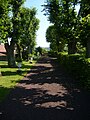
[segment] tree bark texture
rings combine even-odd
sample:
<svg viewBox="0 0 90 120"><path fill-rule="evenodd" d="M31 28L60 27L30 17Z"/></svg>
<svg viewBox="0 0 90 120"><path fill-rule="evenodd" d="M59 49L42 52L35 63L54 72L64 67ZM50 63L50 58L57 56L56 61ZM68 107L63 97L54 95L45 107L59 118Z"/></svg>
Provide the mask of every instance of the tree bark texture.
<svg viewBox="0 0 90 120"><path fill-rule="evenodd" d="M16 67L15 59L14 50L14 43L11 43L10 46L7 42L5 45L5 47L7 54L8 66L11 67Z"/></svg>
<svg viewBox="0 0 90 120"><path fill-rule="evenodd" d="M18 58L22 58L20 45L18 44L17 43L17 48L18 54Z"/></svg>

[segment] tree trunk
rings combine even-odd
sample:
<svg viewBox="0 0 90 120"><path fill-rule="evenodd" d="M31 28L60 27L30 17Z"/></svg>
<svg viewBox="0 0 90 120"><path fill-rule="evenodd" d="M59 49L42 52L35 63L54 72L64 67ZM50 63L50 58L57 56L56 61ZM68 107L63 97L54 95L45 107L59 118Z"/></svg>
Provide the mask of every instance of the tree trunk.
<svg viewBox="0 0 90 120"><path fill-rule="evenodd" d="M87 41L86 52L86 57L89 58L90 58L90 37Z"/></svg>
<svg viewBox="0 0 90 120"><path fill-rule="evenodd" d="M75 54L77 49L76 46L76 41L72 41L68 43L68 54Z"/></svg>
<svg viewBox="0 0 90 120"><path fill-rule="evenodd" d="M18 54L18 58L22 59L20 58L22 58L20 45L18 44L17 43L17 48L18 52L17 50Z"/></svg>
<svg viewBox="0 0 90 120"><path fill-rule="evenodd" d="M11 43L10 46L7 42L5 45L5 47L7 54L8 66L11 67L16 67L15 59L14 52L14 43Z"/></svg>

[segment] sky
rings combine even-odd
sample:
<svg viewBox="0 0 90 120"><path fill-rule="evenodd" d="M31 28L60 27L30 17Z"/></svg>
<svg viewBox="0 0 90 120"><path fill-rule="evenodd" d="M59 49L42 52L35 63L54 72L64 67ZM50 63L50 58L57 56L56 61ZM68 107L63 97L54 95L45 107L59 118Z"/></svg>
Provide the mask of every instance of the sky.
<svg viewBox="0 0 90 120"><path fill-rule="evenodd" d="M37 13L36 17L40 20L39 29L37 32L37 36L36 40L37 44L37 48L38 46L45 47L49 47L49 43L46 42L46 38L45 37L46 31L47 29L50 25L49 21L47 20L47 16L42 15L44 14L44 12L40 12L44 9L42 8L44 7L40 6L44 4L46 0L26 0L26 2L24 4L25 7L30 7L28 8L36 7L37 11ZM80 7L79 5L77 6L76 7L77 13Z"/></svg>
<svg viewBox="0 0 90 120"><path fill-rule="evenodd" d="M39 26L39 30L37 32L37 36L36 40L37 44L37 48L38 46L45 47L49 47L49 43L46 42L45 33L46 35L46 30L50 24L48 20L47 22L47 17L43 15L45 13L40 11L44 10L42 9L44 8L40 5L43 5L45 1L46 0L26 0L26 2L24 4L25 7L30 7L28 8L36 7L37 11L37 15L36 16L40 21Z"/></svg>

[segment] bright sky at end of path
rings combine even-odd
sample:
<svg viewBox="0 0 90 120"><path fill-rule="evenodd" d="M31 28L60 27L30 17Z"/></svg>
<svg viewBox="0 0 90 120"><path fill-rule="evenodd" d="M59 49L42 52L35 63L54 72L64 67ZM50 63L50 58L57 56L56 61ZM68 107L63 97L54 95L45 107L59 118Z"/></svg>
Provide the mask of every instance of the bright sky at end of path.
<svg viewBox="0 0 90 120"><path fill-rule="evenodd" d="M38 31L37 32L37 39L36 37L37 46L45 47L49 47L49 43L46 42L45 33L46 35L46 30L50 24L48 20L47 22L47 17L43 15L44 13L45 12L40 12L44 9L42 8L44 7L40 6L44 4L45 0L26 0L25 4L24 5L25 7L29 7L30 8L35 7L37 10L37 15L36 16L40 21L39 27L40 26Z"/></svg>

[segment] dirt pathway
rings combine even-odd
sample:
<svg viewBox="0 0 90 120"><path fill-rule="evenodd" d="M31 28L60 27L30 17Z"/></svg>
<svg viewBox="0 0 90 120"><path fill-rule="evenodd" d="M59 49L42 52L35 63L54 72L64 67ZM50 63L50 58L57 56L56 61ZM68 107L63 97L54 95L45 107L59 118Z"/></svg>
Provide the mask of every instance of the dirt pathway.
<svg viewBox="0 0 90 120"><path fill-rule="evenodd" d="M0 105L0 120L90 120L90 97L88 92L82 91L75 87L72 81L73 81L73 79L67 75L67 73L63 70L64 69L56 64L55 63L55 59L53 59L46 57L47 58L43 58L30 70L30 74L29 72L26 77L24 77L22 81L18 84L16 88L14 88L8 96L6 100L1 104Z"/></svg>

